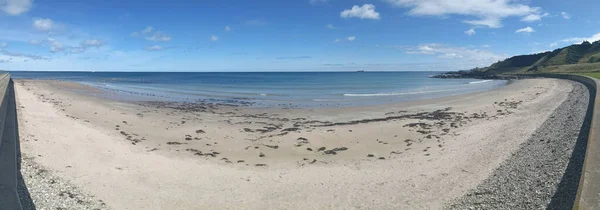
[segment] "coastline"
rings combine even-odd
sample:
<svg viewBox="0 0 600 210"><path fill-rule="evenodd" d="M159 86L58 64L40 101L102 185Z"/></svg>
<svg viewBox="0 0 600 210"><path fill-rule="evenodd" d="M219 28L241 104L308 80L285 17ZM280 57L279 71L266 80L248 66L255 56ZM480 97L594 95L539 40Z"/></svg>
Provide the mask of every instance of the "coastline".
<svg viewBox="0 0 600 210"><path fill-rule="evenodd" d="M173 203L182 208L215 207L230 208L245 206L250 209L263 208L363 208L368 207L391 208L440 208L453 199L461 196L482 182L520 147L567 97L572 89L572 82L549 79L521 80L495 90L443 98L367 107L304 109L245 109L238 107L184 107L165 104L147 104L143 106L105 100L73 92L66 89L94 91L76 84L65 82L15 80L19 110L23 152L32 155L40 155L33 160L106 202L113 209L132 208L174 208ZM157 195L148 195L143 192L149 189L157 190ZM49 123L57 129L49 133ZM225 193L238 201L224 198ZM114 196L126 192L127 196Z"/></svg>

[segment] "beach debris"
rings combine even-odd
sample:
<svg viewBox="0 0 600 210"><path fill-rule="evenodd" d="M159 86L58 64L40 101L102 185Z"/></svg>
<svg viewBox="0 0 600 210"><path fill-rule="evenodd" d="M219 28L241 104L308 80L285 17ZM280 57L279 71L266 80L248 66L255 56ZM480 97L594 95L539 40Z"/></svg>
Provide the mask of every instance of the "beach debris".
<svg viewBox="0 0 600 210"><path fill-rule="evenodd" d="M297 147L299 147L305 144L308 144L309 143L308 139L307 139L303 137L299 137L297 140L297 144L294 145Z"/></svg>
<svg viewBox="0 0 600 210"><path fill-rule="evenodd" d="M336 155L337 153L338 152L347 150L349 148L343 147L338 147L340 148L336 148L329 150L324 151L324 154Z"/></svg>
<svg viewBox="0 0 600 210"><path fill-rule="evenodd" d="M265 167L268 165L266 164L255 164L255 166L260 167Z"/></svg>
<svg viewBox="0 0 600 210"><path fill-rule="evenodd" d="M206 132L201 129L198 130L194 131L198 134L203 134Z"/></svg>
<svg viewBox="0 0 600 210"><path fill-rule="evenodd" d="M380 157L377 159L384 160L385 160L385 157Z"/></svg>
<svg viewBox="0 0 600 210"><path fill-rule="evenodd" d="M374 155L372 154L368 154L367 157L374 157Z"/></svg>
<svg viewBox="0 0 600 210"><path fill-rule="evenodd" d="M431 129L432 127L433 126L426 123L418 122L420 123L410 123L403 126L404 127L409 127L411 128L418 127L422 129Z"/></svg>
<svg viewBox="0 0 600 210"><path fill-rule="evenodd" d="M320 151L325 151L326 149L326 147L321 147L317 150Z"/></svg>
<svg viewBox="0 0 600 210"><path fill-rule="evenodd" d="M168 145L178 145L185 144L187 143L175 142L167 142Z"/></svg>
<svg viewBox="0 0 600 210"><path fill-rule="evenodd" d="M284 132L291 132L300 130L300 128L295 127L293 128L287 128L280 131Z"/></svg>
<svg viewBox="0 0 600 210"><path fill-rule="evenodd" d="M260 151L259 157L265 157L265 154L261 152Z"/></svg>
<svg viewBox="0 0 600 210"><path fill-rule="evenodd" d="M269 145L263 144L263 146L268 147L273 149L277 149L280 147L277 145Z"/></svg>

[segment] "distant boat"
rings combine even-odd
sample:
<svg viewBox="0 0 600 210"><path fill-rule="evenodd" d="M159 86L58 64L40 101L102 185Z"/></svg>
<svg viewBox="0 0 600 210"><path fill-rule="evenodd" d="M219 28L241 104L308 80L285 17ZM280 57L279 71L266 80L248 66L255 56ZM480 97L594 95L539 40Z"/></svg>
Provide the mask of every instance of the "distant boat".
<svg viewBox="0 0 600 210"><path fill-rule="evenodd" d="M357 72L365 72L365 70L357 70Z"/></svg>

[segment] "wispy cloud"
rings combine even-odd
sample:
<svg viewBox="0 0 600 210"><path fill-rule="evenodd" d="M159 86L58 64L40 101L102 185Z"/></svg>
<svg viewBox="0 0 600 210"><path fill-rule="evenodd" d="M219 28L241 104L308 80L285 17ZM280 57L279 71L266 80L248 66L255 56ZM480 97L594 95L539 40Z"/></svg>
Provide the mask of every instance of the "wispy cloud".
<svg viewBox="0 0 600 210"><path fill-rule="evenodd" d="M531 33L536 31L532 28L528 26L529 27L522 28L515 31L515 33Z"/></svg>
<svg viewBox="0 0 600 210"><path fill-rule="evenodd" d="M11 15L15 16L27 12L31 9L32 5L32 0L0 0L0 10L9 15Z"/></svg>
<svg viewBox="0 0 600 210"><path fill-rule="evenodd" d="M542 14L530 14L522 18L521 20L525 22L530 22L539 21L544 17L550 16L549 15L549 13L544 13Z"/></svg>
<svg viewBox="0 0 600 210"><path fill-rule="evenodd" d="M587 41L592 42L599 41L600 39L600 33L596 33L590 37L573 37L560 40L562 42L577 44L579 44L583 42L583 41Z"/></svg>
<svg viewBox="0 0 600 210"><path fill-rule="evenodd" d="M469 36L475 35L476 33L476 31L472 28L464 32L466 34Z"/></svg>
<svg viewBox="0 0 600 210"><path fill-rule="evenodd" d="M350 9L345 10L340 13L340 17L345 18L350 18L371 19L378 20L381 18L379 13L375 11L375 6L372 4L364 4L363 6L359 6L355 5Z"/></svg>
<svg viewBox="0 0 600 210"><path fill-rule="evenodd" d="M465 47L456 47L447 45L437 44L424 44L414 47L403 47L400 49L404 49L406 53L411 54L417 54L434 56L441 59L456 59L462 62L473 62L478 65L484 66L495 62L503 59L507 57L506 55L500 55L486 50L476 49Z"/></svg>
<svg viewBox="0 0 600 210"><path fill-rule="evenodd" d="M478 26L484 26L492 28L497 28L502 27L502 20L509 17L522 17L534 14L541 14L541 9L537 7L532 7L517 3L522 1L496 0L463 0L459 3L454 1L442 0L383 0L393 5L400 7L410 8L408 14L414 16L440 16L455 15L470 16L476 18L471 20L465 20L462 22Z"/></svg>
<svg viewBox="0 0 600 210"><path fill-rule="evenodd" d="M48 32L52 30L54 26L54 22L50 19L37 18L39 19L34 19L32 27L36 30L42 32Z"/></svg>
<svg viewBox="0 0 600 210"><path fill-rule="evenodd" d="M570 18L569 14L565 12L561 12L561 16L565 19L570 19Z"/></svg>
<svg viewBox="0 0 600 210"><path fill-rule="evenodd" d="M348 39L346 40L351 41L353 41L357 38L355 36L351 36L346 38Z"/></svg>
<svg viewBox="0 0 600 210"><path fill-rule="evenodd" d="M5 51L7 50L0 50L0 54L10 57L19 58L25 58L33 60L47 60L49 59L38 55L24 53Z"/></svg>
<svg viewBox="0 0 600 210"><path fill-rule="evenodd" d="M166 48L162 46L156 45L152 45L154 46L148 46L144 48L147 51L158 51L165 50Z"/></svg>
<svg viewBox="0 0 600 210"><path fill-rule="evenodd" d="M158 42L166 42L171 40L172 39L171 36L168 35L160 31L159 31L154 32L151 36L147 36L146 39L146 40Z"/></svg>
<svg viewBox="0 0 600 210"><path fill-rule="evenodd" d="M233 29L229 26L225 26L224 30L227 32L233 31L231 30Z"/></svg>
<svg viewBox="0 0 600 210"><path fill-rule="evenodd" d="M289 57L278 57L275 59L280 60L299 60L308 59L312 59L312 57L310 56L291 56Z"/></svg>
<svg viewBox="0 0 600 210"><path fill-rule="evenodd" d="M218 41L219 39L219 37L214 35L210 37L210 40L214 42L214 41Z"/></svg>
<svg viewBox="0 0 600 210"><path fill-rule="evenodd" d="M335 29L336 27L335 26L331 24L328 24L325 26L329 29Z"/></svg>
<svg viewBox="0 0 600 210"><path fill-rule="evenodd" d="M81 43L81 46L84 47L98 47L103 45L102 41L95 39L89 39L91 40L86 40Z"/></svg>
<svg viewBox="0 0 600 210"><path fill-rule="evenodd" d="M144 36L146 40L150 41L159 42L165 42L169 41L173 38L172 37L161 31L156 30L151 26L147 26L144 30L137 32L132 32L129 36L136 37Z"/></svg>

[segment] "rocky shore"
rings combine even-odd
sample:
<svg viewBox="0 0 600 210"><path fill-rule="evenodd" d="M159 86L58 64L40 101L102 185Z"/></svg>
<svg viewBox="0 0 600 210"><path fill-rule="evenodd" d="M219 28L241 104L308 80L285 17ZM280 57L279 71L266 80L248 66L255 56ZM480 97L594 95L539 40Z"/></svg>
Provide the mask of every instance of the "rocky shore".
<svg viewBox="0 0 600 210"><path fill-rule="evenodd" d="M531 138L521 145L520 149L515 152L480 185L448 206L447 209L571 209L576 195L584 157L587 138L584 121L590 121L585 117L589 102L589 92L585 86L574 82L574 87L568 97L536 131Z"/></svg>

